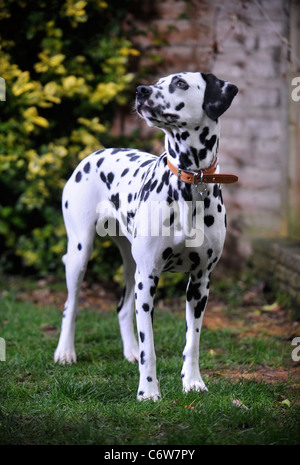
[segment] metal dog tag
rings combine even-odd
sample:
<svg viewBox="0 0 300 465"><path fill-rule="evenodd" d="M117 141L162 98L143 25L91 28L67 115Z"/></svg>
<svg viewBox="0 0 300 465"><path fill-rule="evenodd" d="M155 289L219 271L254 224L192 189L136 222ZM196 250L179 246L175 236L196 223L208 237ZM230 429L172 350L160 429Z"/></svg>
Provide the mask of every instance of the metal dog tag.
<svg viewBox="0 0 300 465"><path fill-rule="evenodd" d="M203 183L198 183L195 188L199 195L200 199L200 201L204 201L205 196L207 191L207 184Z"/></svg>

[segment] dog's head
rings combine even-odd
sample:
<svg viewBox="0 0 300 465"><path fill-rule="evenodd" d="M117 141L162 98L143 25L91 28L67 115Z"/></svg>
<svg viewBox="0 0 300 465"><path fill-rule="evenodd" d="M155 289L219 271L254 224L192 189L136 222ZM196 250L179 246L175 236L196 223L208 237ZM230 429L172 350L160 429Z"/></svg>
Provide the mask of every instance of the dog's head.
<svg viewBox="0 0 300 465"><path fill-rule="evenodd" d="M207 117L215 121L227 110L238 91L237 87L229 82L221 80L212 74L196 73L189 73L184 73L174 74L161 79L154 86L138 86L136 93L136 109L139 115L145 119L149 126L153 126L161 128L178 127L195 127L201 125L203 119Z"/></svg>

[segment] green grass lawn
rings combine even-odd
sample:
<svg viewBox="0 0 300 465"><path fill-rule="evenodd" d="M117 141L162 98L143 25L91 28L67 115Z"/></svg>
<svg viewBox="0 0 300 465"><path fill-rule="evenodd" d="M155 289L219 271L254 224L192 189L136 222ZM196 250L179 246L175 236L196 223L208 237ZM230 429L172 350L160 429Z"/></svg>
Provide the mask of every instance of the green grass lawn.
<svg viewBox="0 0 300 465"><path fill-rule="evenodd" d="M200 363L203 377L209 390L207 394L192 392L183 395L180 374L185 336L185 324L184 313L157 309L154 319L155 340L162 399L157 402L137 402L136 397L138 382L138 366L123 359L116 311L82 310L77 321L76 345L78 364L69 366L59 366L52 361L58 338L61 318L61 311L53 307L36 306L27 301L20 302L9 292L4 293L0 301L0 336L6 340L6 361L0 361L0 444L61 444L152 445L249 444L299 444L299 406L295 381L292 376L286 380L269 383L261 379L239 377L237 373L251 373L274 370L291 365L291 343L282 337L252 336L242 326L216 329L204 328L201 337Z"/></svg>

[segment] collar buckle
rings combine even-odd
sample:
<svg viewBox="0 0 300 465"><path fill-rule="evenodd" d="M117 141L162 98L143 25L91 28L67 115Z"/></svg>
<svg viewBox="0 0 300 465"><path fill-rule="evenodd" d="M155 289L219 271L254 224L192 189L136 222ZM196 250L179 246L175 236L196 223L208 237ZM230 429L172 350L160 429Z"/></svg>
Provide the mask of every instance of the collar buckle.
<svg viewBox="0 0 300 465"><path fill-rule="evenodd" d="M193 184L195 185L204 183L203 182L203 177L204 175L203 170L201 170L197 172L193 172ZM200 178L199 180L199 176L200 174Z"/></svg>

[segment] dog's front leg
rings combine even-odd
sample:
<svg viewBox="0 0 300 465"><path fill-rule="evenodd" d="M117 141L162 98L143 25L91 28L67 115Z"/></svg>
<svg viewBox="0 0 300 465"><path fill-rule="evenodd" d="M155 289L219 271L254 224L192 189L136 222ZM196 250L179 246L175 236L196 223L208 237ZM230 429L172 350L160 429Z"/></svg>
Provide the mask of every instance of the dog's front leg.
<svg viewBox="0 0 300 465"><path fill-rule="evenodd" d="M156 374L156 358L154 346L153 329L153 322L154 300L155 292L158 278L153 275L143 272L137 269L135 276L136 317L139 342L139 368L140 376L138 392L137 396L138 400L143 400L150 399L155 401L160 398L160 393L159 386Z"/></svg>
<svg viewBox="0 0 300 465"><path fill-rule="evenodd" d="M208 391L202 379L199 367L199 345L202 322L208 297L208 289L209 279L208 275L203 276L201 280L197 279L195 275L191 275L190 278L187 289L186 312L186 343L183 354L183 358L184 362L181 374L183 385L183 391L187 392L191 390L202 391Z"/></svg>

